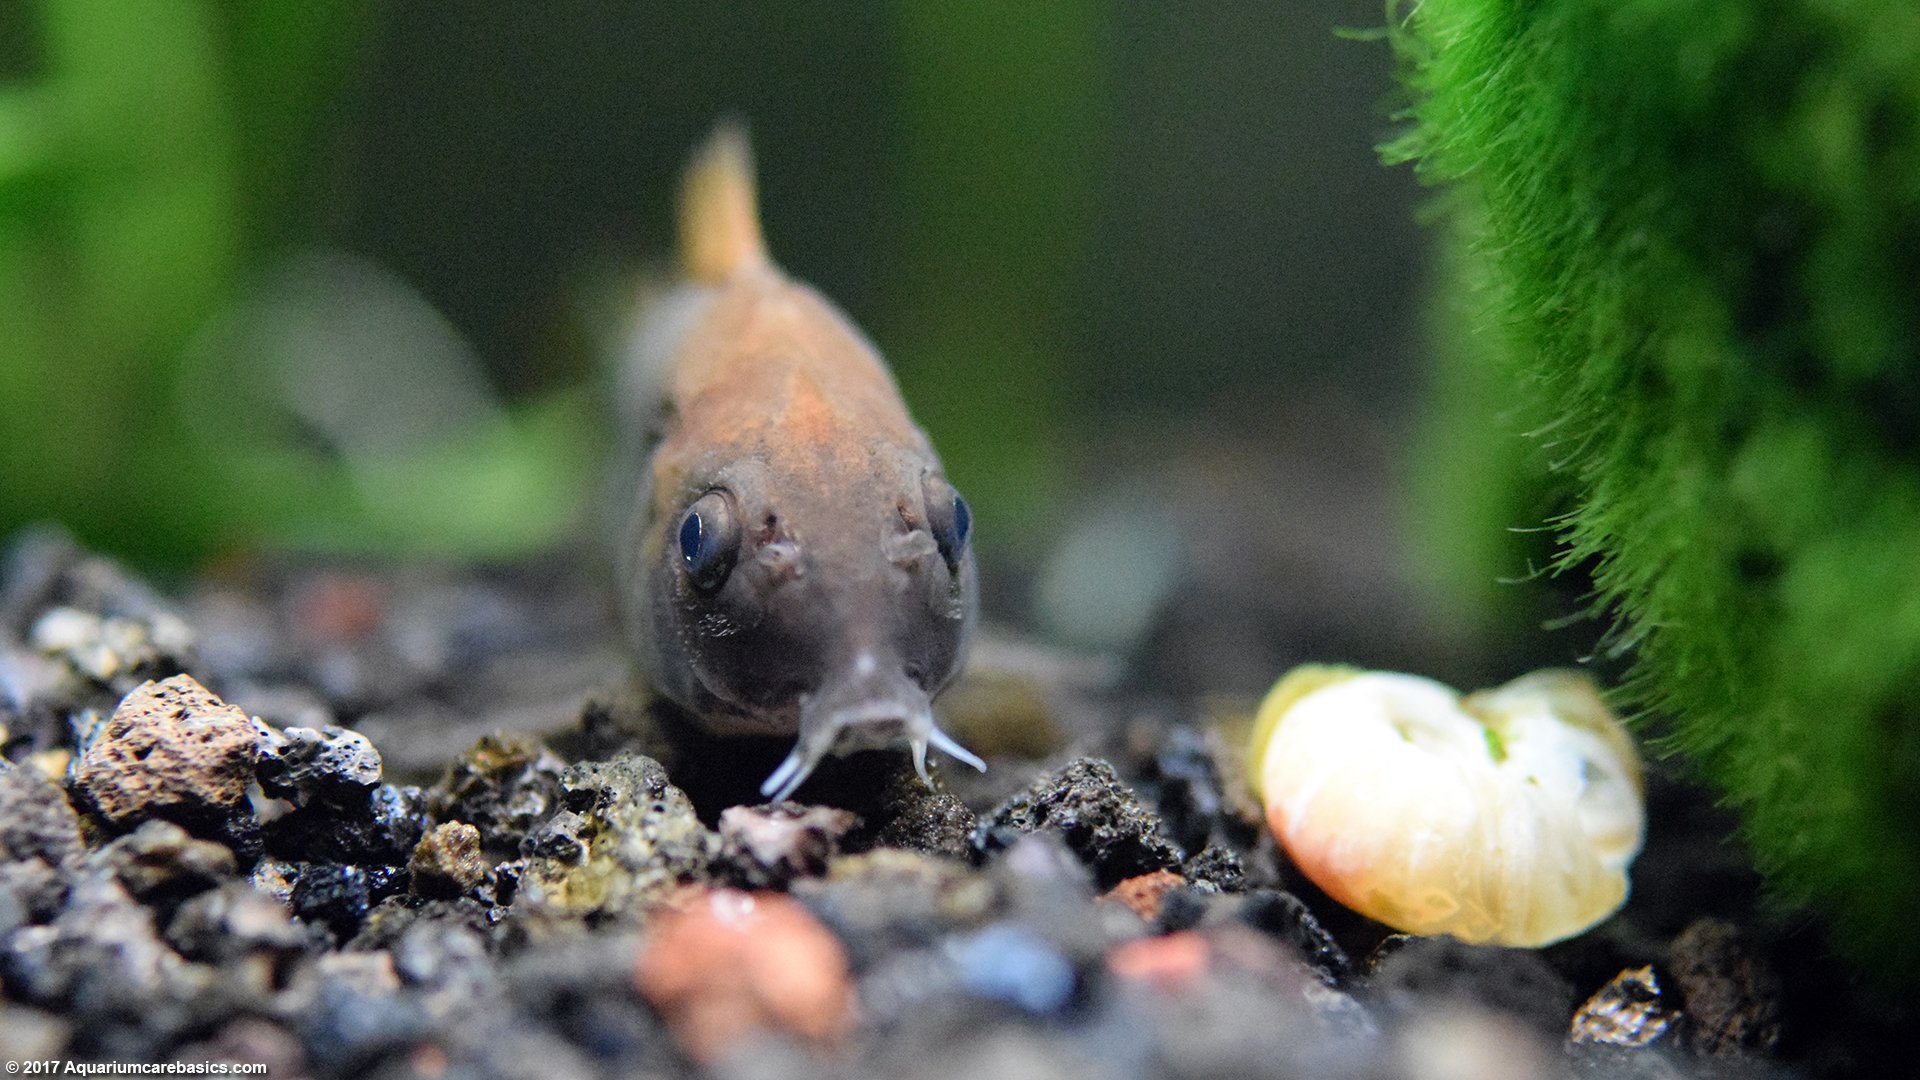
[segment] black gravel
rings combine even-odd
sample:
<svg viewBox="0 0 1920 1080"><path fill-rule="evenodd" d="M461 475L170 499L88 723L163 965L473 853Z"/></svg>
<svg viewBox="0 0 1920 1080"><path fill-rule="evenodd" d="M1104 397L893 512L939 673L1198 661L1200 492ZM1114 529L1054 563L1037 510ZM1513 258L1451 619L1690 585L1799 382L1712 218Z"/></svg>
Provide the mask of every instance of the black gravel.
<svg viewBox="0 0 1920 1080"><path fill-rule="evenodd" d="M1236 801L1207 734L1176 707L1113 736L1089 735L1047 761L999 756L990 785L929 792L893 754L834 763L797 803L735 806L780 752L676 737L675 723L623 702L618 657L587 577L541 565L479 570L251 565L168 595L49 532L18 540L0 563L0 1054L11 1059L267 1062L274 1077L874 1076L1357 1077L1526 1076L1906 1075L1912 1001L1858 985L1822 955L1816 929L1768 913L1692 791L1661 780L1643 873L1657 885L1587 937L1541 952L1402 937L1341 910L1298 878ZM844 951L854 1005L848 1031L830 1046L778 1030L743 1036L720 1059L698 1059L636 983L635 965L659 914L717 887L787 893ZM185 674L253 719L245 799L215 804L232 749L142 802L112 785L139 762L88 751L136 687ZM1150 919L1103 895L1129 878L1173 873Z"/></svg>

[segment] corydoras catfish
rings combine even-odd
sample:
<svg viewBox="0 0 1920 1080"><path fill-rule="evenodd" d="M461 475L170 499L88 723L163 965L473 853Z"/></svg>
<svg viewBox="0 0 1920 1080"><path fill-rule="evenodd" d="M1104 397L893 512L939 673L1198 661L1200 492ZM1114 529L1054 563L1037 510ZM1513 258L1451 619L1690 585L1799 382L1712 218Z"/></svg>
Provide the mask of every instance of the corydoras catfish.
<svg viewBox="0 0 1920 1080"><path fill-rule="evenodd" d="M627 359L623 403L644 455L637 481L620 494L633 506L619 544L618 587L626 629L644 681L713 735L794 736L793 751L763 784L762 795L784 800L832 753L905 744L922 779L929 745L982 770L986 766L936 727L930 702L960 667L975 618L976 588L969 507L950 484L929 439L913 422L879 353L832 303L775 267L763 241L748 145L738 129L722 127L687 170L679 213L686 281L652 308Z"/></svg>

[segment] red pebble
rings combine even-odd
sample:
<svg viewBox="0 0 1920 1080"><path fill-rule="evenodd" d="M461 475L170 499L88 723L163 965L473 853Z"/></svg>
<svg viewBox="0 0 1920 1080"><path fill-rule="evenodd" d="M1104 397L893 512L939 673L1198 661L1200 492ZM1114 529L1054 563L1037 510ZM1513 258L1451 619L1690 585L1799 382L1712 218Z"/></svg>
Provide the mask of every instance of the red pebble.
<svg viewBox="0 0 1920 1080"><path fill-rule="evenodd" d="M1153 922L1158 919L1165 896L1170 890L1186 885L1186 881L1179 873L1163 869L1122 880L1103 896L1101 900L1121 903L1136 912L1144 921Z"/></svg>
<svg viewBox="0 0 1920 1080"><path fill-rule="evenodd" d="M1108 969L1122 979L1143 981L1169 990L1181 989L1196 983L1208 969L1212 950L1206 939L1196 932L1184 931L1162 936L1137 939L1117 946L1107 954Z"/></svg>
<svg viewBox="0 0 1920 1080"><path fill-rule="evenodd" d="M326 644L353 644L370 638L380 627L386 606L382 586L373 579L344 574L319 574L304 582L296 590L292 599L294 632L303 641Z"/></svg>
<svg viewBox="0 0 1920 1080"><path fill-rule="evenodd" d="M635 963L635 988L663 1014L686 1053L704 1064L716 1061L743 1036L760 1029L780 1030L815 1044L830 1044L846 1033L854 1020L854 998L846 956L837 939L798 903L779 893L717 889L694 895L657 916Z"/></svg>

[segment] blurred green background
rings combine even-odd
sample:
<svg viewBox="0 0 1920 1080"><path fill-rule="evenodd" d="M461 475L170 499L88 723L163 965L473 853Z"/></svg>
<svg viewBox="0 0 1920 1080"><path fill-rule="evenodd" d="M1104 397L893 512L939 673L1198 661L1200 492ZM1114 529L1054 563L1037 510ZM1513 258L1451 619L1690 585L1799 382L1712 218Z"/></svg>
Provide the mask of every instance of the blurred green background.
<svg viewBox="0 0 1920 1080"><path fill-rule="evenodd" d="M606 411L600 382L634 282L669 265L671 197L684 156L720 116L747 120L761 165L763 212L775 258L840 302L891 358L910 402L976 507L993 611L1090 646L1134 648L1171 635L1187 643L1157 676L1253 690L1293 659L1337 655L1365 663L1443 654L1465 620L1427 620L1411 597L1396 479L1420 382L1418 294L1425 256L1412 177L1377 164L1393 64L1387 48L1335 34L1382 21L1378 0L1164 6L1153 2L740 4L477 0L3 0L0 35L0 532L52 517L96 545L150 567L190 567L212 555L263 546L496 557L545 548L588 527Z"/></svg>

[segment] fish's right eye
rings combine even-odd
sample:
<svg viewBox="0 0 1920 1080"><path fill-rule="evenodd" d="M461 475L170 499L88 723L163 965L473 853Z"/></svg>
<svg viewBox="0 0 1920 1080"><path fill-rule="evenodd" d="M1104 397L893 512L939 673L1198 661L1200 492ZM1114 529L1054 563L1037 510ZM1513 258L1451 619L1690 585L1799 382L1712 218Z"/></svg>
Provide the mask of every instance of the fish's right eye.
<svg viewBox="0 0 1920 1080"><path fill-rule="evenodd" d="M685 512L676 535L683 567L691 584L701 592L712 593L725 583L736 561L741 542L741 531L731 498L725 491L714 490L703 495Z"/></svg>

